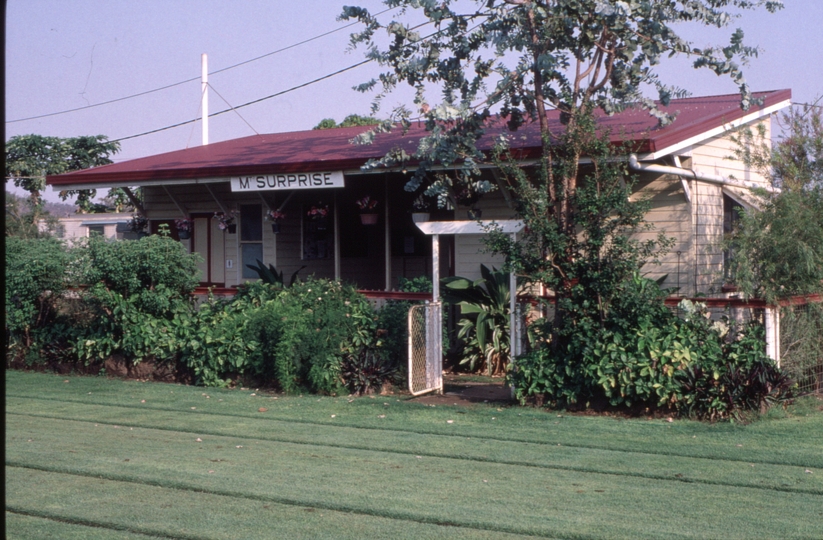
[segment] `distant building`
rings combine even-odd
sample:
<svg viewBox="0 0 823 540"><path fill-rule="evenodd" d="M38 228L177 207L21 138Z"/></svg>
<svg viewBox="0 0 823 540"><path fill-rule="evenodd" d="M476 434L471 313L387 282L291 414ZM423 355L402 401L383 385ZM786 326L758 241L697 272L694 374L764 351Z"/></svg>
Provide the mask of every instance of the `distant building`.
<svg viewBox="0 0 823 540"><path fill-rule="evenodd" d="M58 218L58 224L54 234L58 238L69 240L74 240L82 238L87 238L95 234L99 234L110 240L137 239L137 234L132 232L128 226L133 214L119 213L96 213L94 214L72 214ZM47 226L45 221L41 220L39 227L44 231Z"/></svg>

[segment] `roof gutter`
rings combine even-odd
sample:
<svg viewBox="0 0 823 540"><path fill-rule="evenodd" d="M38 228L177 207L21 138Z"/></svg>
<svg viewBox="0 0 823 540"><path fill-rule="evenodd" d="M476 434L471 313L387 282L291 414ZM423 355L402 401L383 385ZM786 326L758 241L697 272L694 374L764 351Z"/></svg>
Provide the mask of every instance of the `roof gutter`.
<svg viewBox="0 0 823 540"><path fill-rule="evenodd" d="M767 186L754 182L741 181L729 179L719 175L708 174L685 168L653 164L641 164L638 159L636 154L630 154L629 159L629 166L634 170L642 172L649 172L675 175L680 177L698 180L725 186L735 187L749 189L762 189L770 193L779 193L780 190L771 186Z"/></svg>

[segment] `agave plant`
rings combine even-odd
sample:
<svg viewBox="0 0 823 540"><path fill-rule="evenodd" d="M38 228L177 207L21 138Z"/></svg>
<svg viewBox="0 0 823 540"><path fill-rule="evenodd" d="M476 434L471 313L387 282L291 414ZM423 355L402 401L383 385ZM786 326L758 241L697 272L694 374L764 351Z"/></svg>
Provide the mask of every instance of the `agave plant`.
<svg viewBox="0 0 823 540"><path fill-rule="evenodd" d="M266 267L263 262L257 259L257 266L247 264L246 266L256 272L264 283L272 284L283 288L287 287L285 283L284 280L284 275L282 271L278 271L271 263ZM301 268L294 272L289 282L288 287L293 285L296 281L299 272L307 266L303 265Z"/></svg>
<svg viewBox="0 0 823 540"><path fill-rule="evenodd" d="M473 371L484 365L489 375L502 373L510 357L509 305L510 297L509 273L481 265L481 279L473 281L463 277L446 277L441 280L443 301L459 306L461 315L457 337L465 342L465 356L460 364L468 364L469 369Z"/></svg>

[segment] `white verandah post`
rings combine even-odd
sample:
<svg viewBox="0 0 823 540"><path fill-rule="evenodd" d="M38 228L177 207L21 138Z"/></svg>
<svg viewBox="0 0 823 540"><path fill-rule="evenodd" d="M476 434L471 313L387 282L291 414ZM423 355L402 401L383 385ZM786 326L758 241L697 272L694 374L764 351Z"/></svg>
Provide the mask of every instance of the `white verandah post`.
<svg viewBox="0 0 823 540"><path fill-rule="evenodd" d="M772 359L776 364L779 369L780 366L780 334L779 327L780 315L779 306L765 307L766 352L768 357Z"/></svg>

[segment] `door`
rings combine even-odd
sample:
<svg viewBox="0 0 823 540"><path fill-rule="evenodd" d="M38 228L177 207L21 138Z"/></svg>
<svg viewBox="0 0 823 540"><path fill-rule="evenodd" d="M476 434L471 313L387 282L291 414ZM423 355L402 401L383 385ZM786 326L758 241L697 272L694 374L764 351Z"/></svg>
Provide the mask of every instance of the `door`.
<svg viewBox="0 0 823 540"><path fill-rule="evenodd" d="M219 222L213 218L212 214L192 214L191 218L194 224L192 237L190 241L191 252L199 254L202 259L197 265L201 273L201 286L225 286L225 237L229 234L219 229Z"/></svg>

